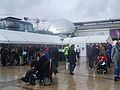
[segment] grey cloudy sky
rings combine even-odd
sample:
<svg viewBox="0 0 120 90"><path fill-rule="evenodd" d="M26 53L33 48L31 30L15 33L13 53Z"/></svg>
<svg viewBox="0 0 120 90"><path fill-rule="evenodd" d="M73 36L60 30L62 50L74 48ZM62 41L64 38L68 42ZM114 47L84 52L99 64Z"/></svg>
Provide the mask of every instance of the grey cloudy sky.
<svg viewBox="0 0 120 90"><path fill-rule="evenodd" d="M12 15L23 18L25 16L31 18L46 18L51 20L52 19L59 19L63 18L67 19L71 21L85 21L102 20L112 18L120 18L120 0L0 0L0 16L8 15Z"/></svg>

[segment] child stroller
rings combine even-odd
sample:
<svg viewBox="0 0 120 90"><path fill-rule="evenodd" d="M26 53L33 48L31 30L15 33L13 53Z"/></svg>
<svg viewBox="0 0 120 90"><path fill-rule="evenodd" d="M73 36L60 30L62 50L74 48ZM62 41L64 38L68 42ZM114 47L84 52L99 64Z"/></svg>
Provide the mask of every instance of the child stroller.
<svg viewBox="0 0 120 90"><path fill-rule="evenodd" d="M31 67L31 69L27 71L27 72L25 76L26 77L24 77L21 79L27 83L28 82L33 85L35 85L37 80L38 81L39 81L40 84L48 85L52 84L52 74L51 63L51 59L50 61L48 60L47 59L45 55L44 55L39 59L41 60L32 62Z"/></svg>
<svg viewBox="0 0 120 90"><path fill-rule="evenodd" d="M100 73L100 72L103 73L107 73L107 57L103 55L101 55L97 57L98 63L97 68L97 72Z"/></svg>

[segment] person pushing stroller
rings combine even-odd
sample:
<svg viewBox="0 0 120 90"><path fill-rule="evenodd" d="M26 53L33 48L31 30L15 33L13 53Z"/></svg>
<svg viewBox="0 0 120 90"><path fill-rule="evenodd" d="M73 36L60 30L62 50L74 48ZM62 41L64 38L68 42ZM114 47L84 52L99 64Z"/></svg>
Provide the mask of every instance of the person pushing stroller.
<svg viewBox="0 0 120 90"><path fill-rule="evenodd" d="M103 54L100 54L97 58L98 62L97 69L98 74L100 72L107 73L107 56Z"/></svg>

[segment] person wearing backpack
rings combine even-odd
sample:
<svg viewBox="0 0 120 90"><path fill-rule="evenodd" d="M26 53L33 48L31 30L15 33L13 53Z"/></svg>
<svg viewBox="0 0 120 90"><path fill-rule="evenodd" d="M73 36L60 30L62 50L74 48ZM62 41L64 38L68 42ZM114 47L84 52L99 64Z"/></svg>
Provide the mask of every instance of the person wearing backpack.
<svg viewBox="0 0 120 90"><path fill-rule="evenodd" d="M119 80L117 79L120 79L119 75L120 73L120 42L118 40L116 44L116 45L113 46L111 56L112 60L114 64L114 80L117 81Z"/></svg>

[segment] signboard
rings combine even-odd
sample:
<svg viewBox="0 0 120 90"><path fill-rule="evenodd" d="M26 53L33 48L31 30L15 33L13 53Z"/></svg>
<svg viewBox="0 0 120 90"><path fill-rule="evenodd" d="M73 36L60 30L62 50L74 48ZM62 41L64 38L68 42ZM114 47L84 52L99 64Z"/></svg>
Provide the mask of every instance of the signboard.
<svg viewBox="0 0 120 90"><path fill-rule="evenodd" d="M120 29L111 29L110 32L110 36L111 36L113 40L120 40Z"/></svg>

